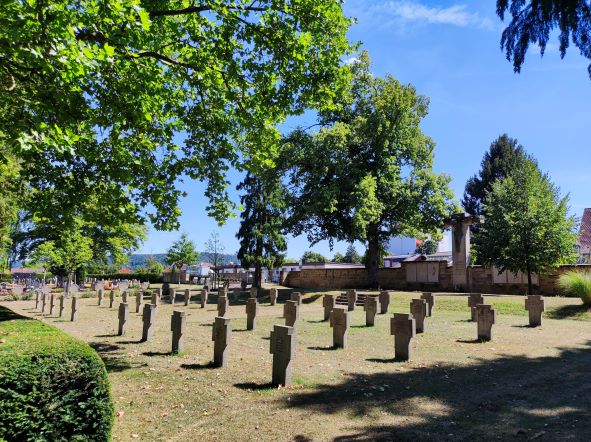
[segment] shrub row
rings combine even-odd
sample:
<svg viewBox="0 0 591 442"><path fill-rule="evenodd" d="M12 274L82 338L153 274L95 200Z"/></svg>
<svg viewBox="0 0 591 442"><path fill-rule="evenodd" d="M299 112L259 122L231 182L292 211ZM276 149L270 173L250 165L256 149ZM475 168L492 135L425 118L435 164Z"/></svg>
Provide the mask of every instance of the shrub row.
<svg viewBox="0 0 591 442"><path fill-rule="evenodd" d="M17 315L0 306L0 440L47 441L110 441L114 410L104 363L90 346L49 325Z"/></svg>

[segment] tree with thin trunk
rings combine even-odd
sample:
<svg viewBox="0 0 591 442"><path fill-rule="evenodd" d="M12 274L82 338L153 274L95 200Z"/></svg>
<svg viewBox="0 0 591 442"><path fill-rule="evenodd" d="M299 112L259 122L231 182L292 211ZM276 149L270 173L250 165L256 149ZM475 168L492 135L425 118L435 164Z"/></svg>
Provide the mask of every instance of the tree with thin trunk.
<svg viewBox="0 0 591 442"><path fill-rule="evenodd" d="M196 263L199 258L199 254L196 250L193 242L189 240L187 234L183 233L179 239L173 243L167 252L166 259L166 263L170 265L173 273L176 267L178 270L178 283L181 284L180 276L183 265L191 265Z"/></svg>
<svg viewBox="0 0 591 442"><path fill-rule="evenodd" d="M219 268L223 263L223 254L225 250L225 247L222 243L217 232L212 232L209 238L205 244L205 250L204 254L207 260L213 265L215 278L214 284L219 283Z"/></svg>
<svg viewBox="0 0 591 442"><path fill-rule="evenodd" d="M294 235L305 233L312 244L325 240L361 241L367 245L366 263L369 287L379 287L380 251L391 237L400 235L422 237L430 233L436 236L444 218L453 211L452 194L448 185L450 177L432 172L435 142L421 131L420 124L428 112L428 98L418 94L412 85L403 85L390 75L380 79L370 72L369 56L363 52L352 66L352 79L349 92L342 98L339 108L319 114L320 130L311 133L301 129L293 132L284 140L283 159L288 175L291 194L289 228Z"/></svg>
<svg viewBox="0 0 591 442"><path fill-rule="evenodd" d="M542 173L533 161L528 160L510 176L494 183L491 190L485 198L484 205L487 216L475 243L479 255L485 264L496 266L501 272L508 271L515 273L522 272L528 276L528 294L533 294L532 274L544 275L561 264L574 263L576 259L575 249L577 220L568 214L568 196L561 197L559 188L554 185L547 174Z"/></svg>

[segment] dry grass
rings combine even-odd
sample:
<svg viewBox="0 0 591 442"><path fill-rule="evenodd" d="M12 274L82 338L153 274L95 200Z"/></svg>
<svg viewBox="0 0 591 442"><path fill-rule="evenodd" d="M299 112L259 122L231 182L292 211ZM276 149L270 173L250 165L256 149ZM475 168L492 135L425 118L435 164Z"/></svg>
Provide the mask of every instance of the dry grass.
<svg viewBox="0 0 591 442"><path fill-rule="evenodd" d="M546 298L549 315L560 319L545 319L542 328L528 328L522 297L509 296L487 297L499 312L492 343L475 343L476 325L467 321L470 315L465 297L438 295L434 316L426 321L426 332L414 340L414 360L408 363L392 362L393 340L389 333L389 315L379 315L374 328L365 327L365 313L358 307L352 314L348 350L332 350L332 331L322 319L321 298L309 293L305 298L314 302L303 305L297 333L297 354L293 364L294 387L284 389L270 388L271 362L268 337L273 324L281 323L282 306L261 305L256 331L246 331L245 304L230 306L229 313L234 330L227 369L210 369L213 352L210 326L217 310L214 303L201 310L197 305L174 307L188 312L184 354L170 356L170 318L173 308L168 303L159 306L154 340L140 344L141 315L132 314L127 336L116 337L117 310L96 306L96 299L83 299L77 324L53 318L42 319L92 344L108 366L117 413L114 440L184 441L201 440L285 440L480 440L540 437L555 439L587 440L591 427L587 417L591 387L587 372L591 362L589 312L576 312L577 321L556 313L581 302L563 298ZM395 293L389 311L408 312L408 304L417 293ZM4 303L17 312L37 316L32 301Z"/></svg>

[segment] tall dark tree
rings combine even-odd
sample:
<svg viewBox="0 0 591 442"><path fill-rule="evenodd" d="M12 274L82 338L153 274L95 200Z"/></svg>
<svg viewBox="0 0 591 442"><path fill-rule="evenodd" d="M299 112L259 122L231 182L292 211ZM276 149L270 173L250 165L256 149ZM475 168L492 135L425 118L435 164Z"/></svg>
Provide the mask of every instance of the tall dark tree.
<svg viewBox="0 0 591 442"><path fill-rule="evenodd" d="M253 283L253 287L262 288L262 268L272 269L282 264L285 257L284 253L288 247L282 232L284 226L286 205L280 178L273 169L256 176L249 172L236 189L245 193L241 196L242 211L240 228L236 236L240 241L240 247L238 251L238 257L243 268L247 269L251 267L255 268Z"/></svg>
<svg viewBox="0 0 591 442"><path fill-rule="evenodd" d="M530 44L538 45L543 56L552 30L560 30L558 35L560 54L563 59L571 41L579 50L584 57L591 59L591 2L584 0L497 0L497 12L500 18L504 20L506 11L510 14L511 20L502 35L501 48L505 50L507 59L512 61L516 72L520 71ZM591 64L587 70L591 77Z"/></svg>
<svg viewBox="0 0 591 442"><path fill-rule="evenodd" d="M491 188L494 182L507 176L517 169L524 160L528 158L523 148L516 139L510 138L507 134L503 134L491 143L489 150L485 154L481 163L481 168L478 174L470 178L466 184L462 204L465 210L472 215L483 215L483 201L487 193Z"/></svg>

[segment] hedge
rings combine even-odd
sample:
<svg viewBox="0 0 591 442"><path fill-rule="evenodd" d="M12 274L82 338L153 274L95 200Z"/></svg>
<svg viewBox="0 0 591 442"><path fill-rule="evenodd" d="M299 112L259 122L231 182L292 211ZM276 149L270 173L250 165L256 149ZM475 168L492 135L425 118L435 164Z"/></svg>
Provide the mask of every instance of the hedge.
<svg viewBox="0 0 591 442"><path fill-rule="evenodd" d="M86 274L86 278L94 278L106 280L131 280L136 279L142 282L159 283L163 282L161 274L147 273L143 273L137 272L135 273L122 273L100 274Z"/></svg>
<svg viewBox="0 0 591 442"><path fill-rule="evenodd" d="M20 316L0 306L0 440L39 441L110 441L114 416L114 409L106 370L103 362L96 352L88 345L47 324Z"/></svg>

